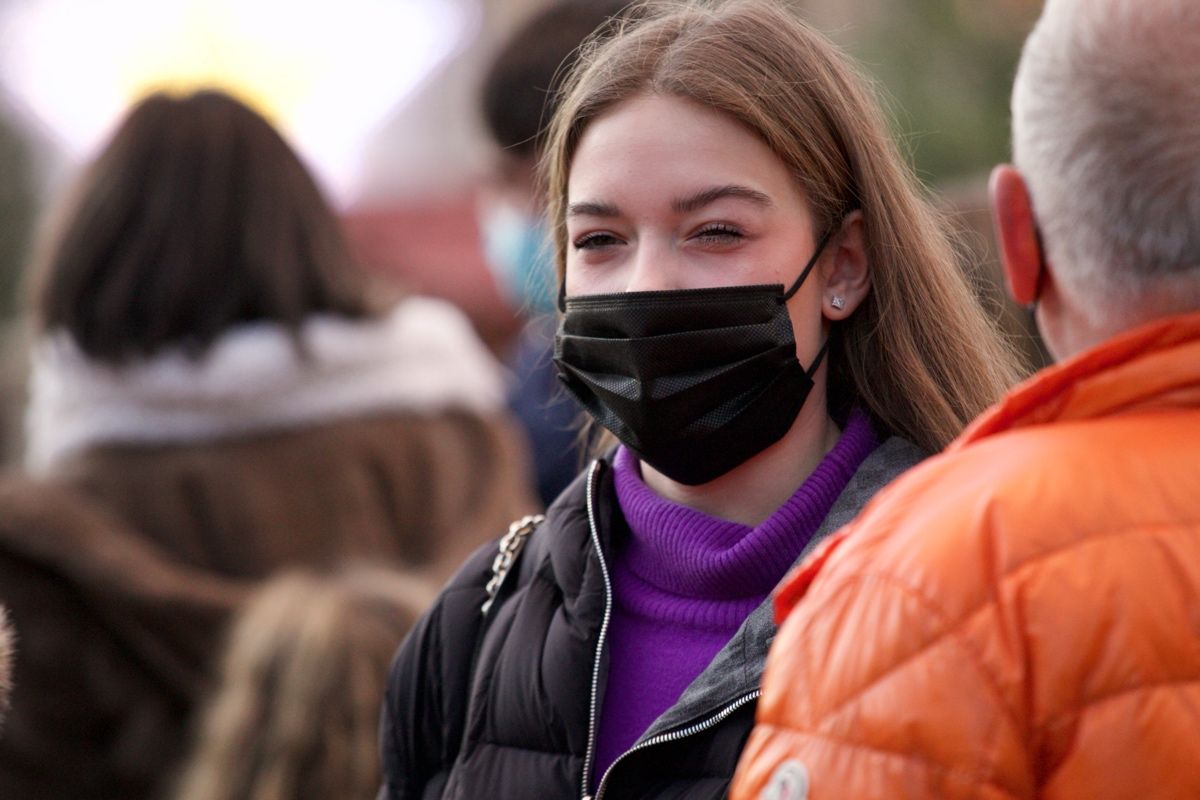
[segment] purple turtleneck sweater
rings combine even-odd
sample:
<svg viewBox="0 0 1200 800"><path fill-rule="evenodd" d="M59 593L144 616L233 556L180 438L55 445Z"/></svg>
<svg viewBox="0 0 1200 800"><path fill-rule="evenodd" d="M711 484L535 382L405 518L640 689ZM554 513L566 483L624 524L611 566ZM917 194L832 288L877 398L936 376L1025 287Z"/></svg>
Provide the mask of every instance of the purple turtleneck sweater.
<svg viewBox="0 0 1200 800"><path fill-rule="evenodd" d="M614 600L608 636L609 672L599 723L595 769L591 779L595 786L613 761L629 748L659 715L672 705L784 576L823 521L858 467L879 444L865 413L855 409L837 443L795 493L769 518L754 528L713 517L659 497L643 482L637 457L621 446L614 462L615 493L632 535L615 553L612 571Z"/></svg>

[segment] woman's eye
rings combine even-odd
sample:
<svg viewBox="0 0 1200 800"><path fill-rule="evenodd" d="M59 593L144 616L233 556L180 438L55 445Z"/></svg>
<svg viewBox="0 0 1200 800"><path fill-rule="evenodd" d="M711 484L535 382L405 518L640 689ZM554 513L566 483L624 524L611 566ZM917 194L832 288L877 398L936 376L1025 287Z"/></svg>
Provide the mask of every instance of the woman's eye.
<svg viewBox="0 0 1200 800"><path fill-rule="evenodd" d="M621 243L619 239L611 233L603 232L592 232L579 237L573 241L573 246L578 250L597 249Z"/></svg>
<svg viewBox="0 0 1200 800"><path fill-rule="evenodd" d="M743 237L741 230L731 225L725 224L713 224L703 228L694 235L700 242L721 244L729 243Z"/></svg>

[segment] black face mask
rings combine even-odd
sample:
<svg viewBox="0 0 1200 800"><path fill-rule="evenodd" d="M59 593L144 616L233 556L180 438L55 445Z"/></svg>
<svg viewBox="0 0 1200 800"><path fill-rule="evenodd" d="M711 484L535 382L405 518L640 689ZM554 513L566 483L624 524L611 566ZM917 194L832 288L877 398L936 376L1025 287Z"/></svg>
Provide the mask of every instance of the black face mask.
<svg viewBox="0 0 1200 800"><path fill-rule="evenodd" d="M785 303L806 280L831 234L826 234L795 283L786 292L782 285L756 285L559 297L563 315L556 338L554 359L560 380L588 412L643 460L673 480L686 485L701 485L725 474L785 436L813 388L812 377L826 353L827 341L807 371L797 361L794 334Z"/></svg>

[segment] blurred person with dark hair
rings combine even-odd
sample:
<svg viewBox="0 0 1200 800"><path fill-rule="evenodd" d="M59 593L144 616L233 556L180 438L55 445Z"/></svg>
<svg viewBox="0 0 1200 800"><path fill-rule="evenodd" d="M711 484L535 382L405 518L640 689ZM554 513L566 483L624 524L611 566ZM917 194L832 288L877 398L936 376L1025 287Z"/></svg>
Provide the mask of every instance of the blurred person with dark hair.
<svg viewBox="0 0 1200 800"><path fill-rule="evenodd" d="M376 744L379 705L392 655L432 596L432 588L404 573L372 569L353 569L331 576L289 572L270 580L246 605L235 620L221 662L220 685L207 705L177 800L372 800L382 778Z"/></svg>
<svg viewBox="0 0 1200 800"><path fill-rule="evenodd" d="M974 799L1186 800L1200 795L1200 4L1183 0L1048 0L1023 50L1012 93L1013 163L993 170L990 193L1005 274L1014 300L1031 308L1054 363L983 413L945 452L901 477L786 581L774 601L782 626L771 648L755 730L738 769L733 798Z"/></svg>
<svg viewBox="0 0 1200 800"><path fill-rule="evenodd" d="M37 330L28 419L27 468L43 487L70 497L30 509L23 528L8 521L0 557L0 595L23 634L8 734L0 743L0 796L142 798L155 792L180 751L183 726L210 673L209 650L229 603L207 607L202 596L192 617L172 613L171 598L187 587L160 585L146 595L124 584L138 576L102 569L116 548L146 550L146 560L202 582L258 579L287 564L323 568L349 558L401 565L443 580L465 553L502 531L509 520L537 506L528 487L525 445L505 412L502 373L458 310L440 301L412 297L376 310L347 255L336 219L296 154L263 118L228 95L207 91L177 98L157 93L136 106L86 173L45 243L34 273ZM86 503L86 536L60 518L63 505Z"/></svg>
<svg viewBox="0 0 1200 800"><path fill-rule="evenodd" d="M510 362L516 378L509 396L509 406L524 428L531 446L539 495L547 506L578 472L581 463L576 427L582 409L562 392L551 361L555 328L553 250L535 174L544 141L544 129L555 109L559 78L568 72L583 40L628 5L629 0L557 0L539 10L513 33L488 67L482 90L482 109L486 124L497 149L492 180L486 185L480 200L480 229L485 258L501 291L515 311L527 319L512 348Z"/></svg>

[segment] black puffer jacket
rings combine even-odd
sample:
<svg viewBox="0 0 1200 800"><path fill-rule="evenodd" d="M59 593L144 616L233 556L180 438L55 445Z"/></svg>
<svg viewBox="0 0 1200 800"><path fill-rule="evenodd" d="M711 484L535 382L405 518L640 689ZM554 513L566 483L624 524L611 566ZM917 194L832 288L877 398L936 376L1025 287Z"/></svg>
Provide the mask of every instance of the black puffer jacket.
<svg viewBox="0 0 1200 800"><path fill-rule="evenodd" d="M428 798L554 799L587 797L604 798L723 798L745 740L753 724L760 679L775 628L769 601L758 608L683 695L604 776L591 777L598 709L602 708L608 661L605 638L612 600L606 555L626 532L607 463L598 460L563 493L529 540L518 569L509 576L485 623L481 610L496 548L485 548L471 557L399 650L389 681L380 736L387 782L380 797L401 800ZM892 438L870 455L851 480L808 548L848 521L878 489L922 457L914 446Z"/></svg>

